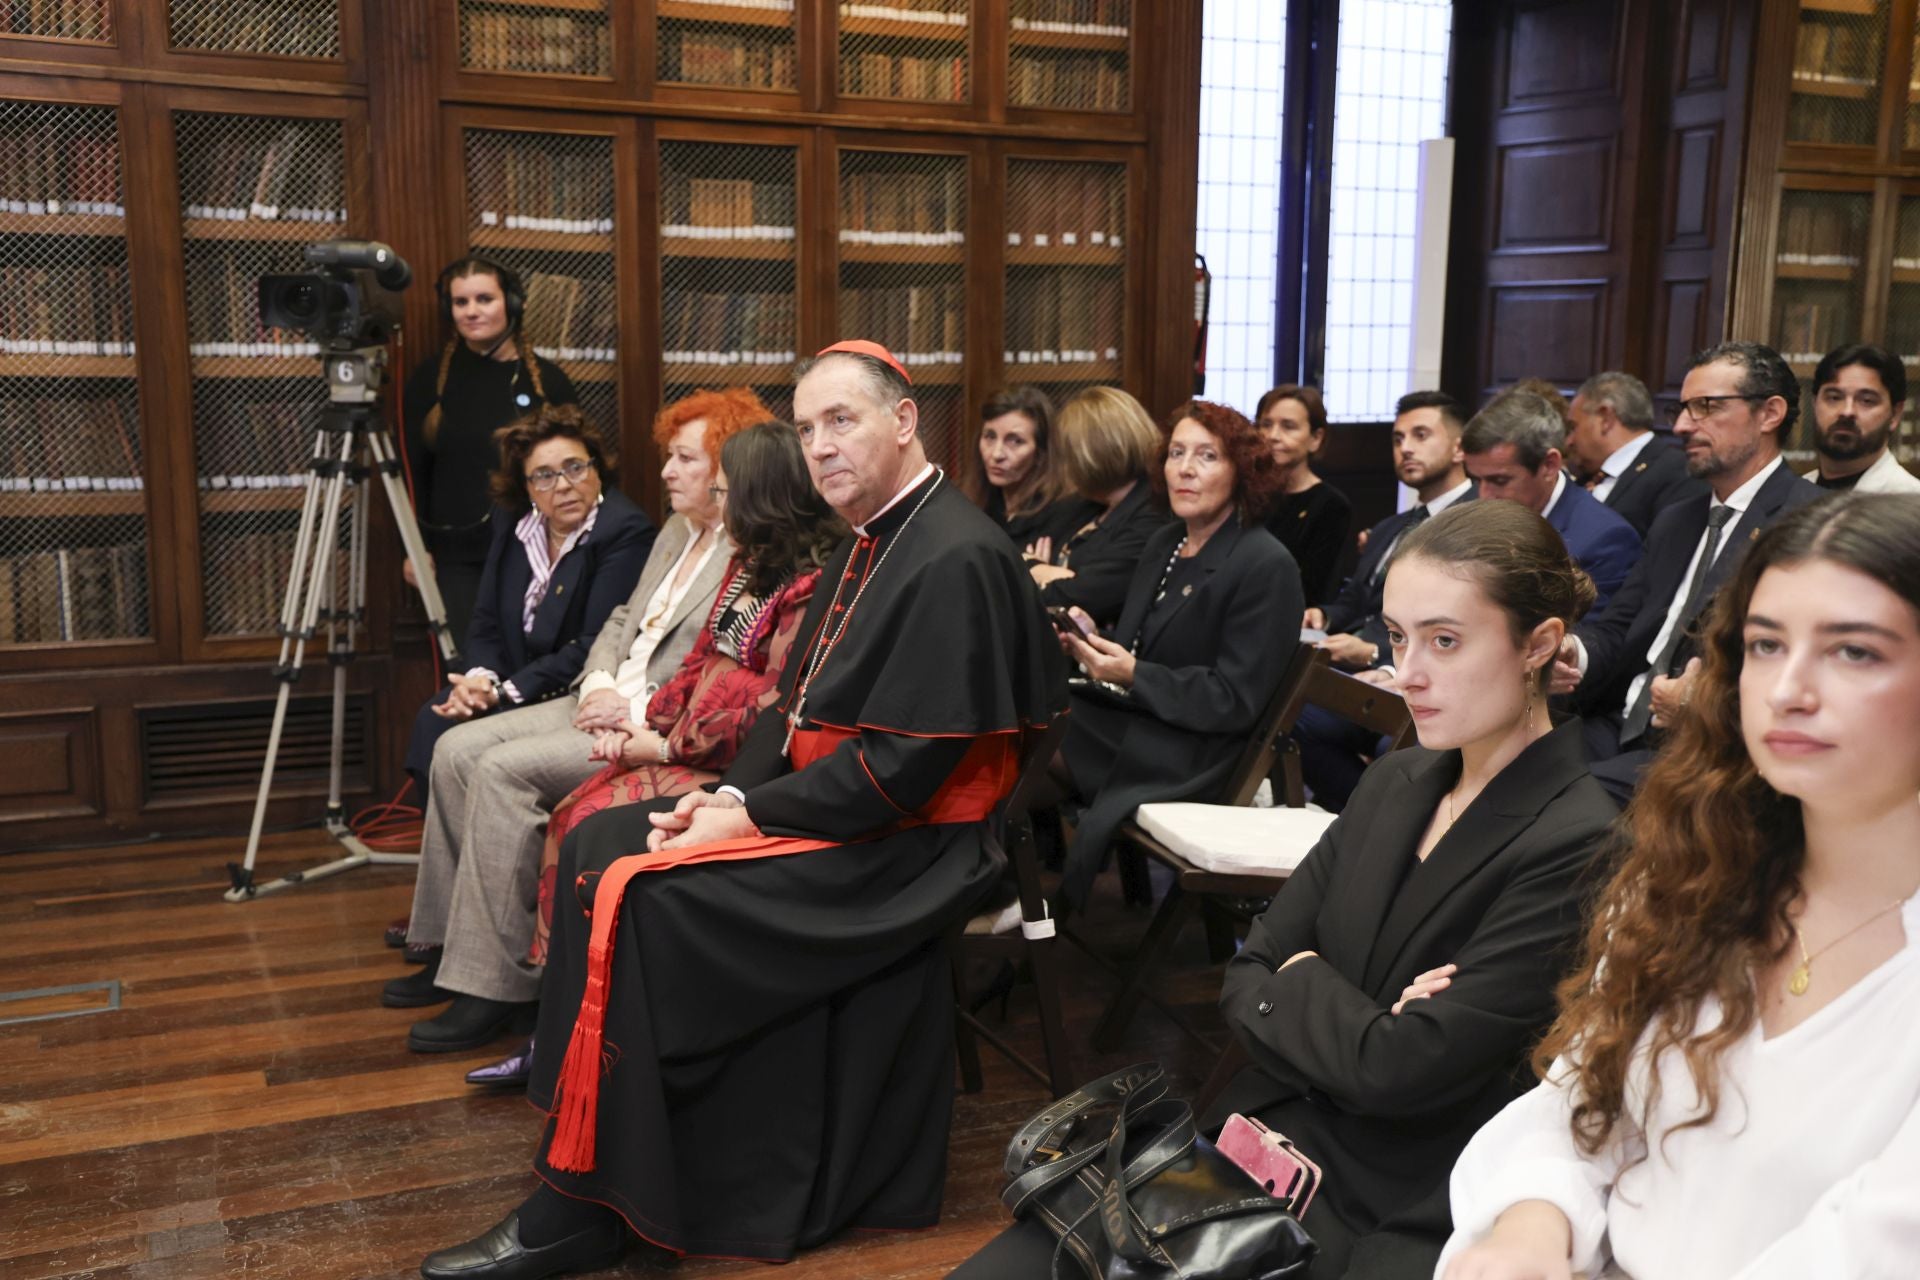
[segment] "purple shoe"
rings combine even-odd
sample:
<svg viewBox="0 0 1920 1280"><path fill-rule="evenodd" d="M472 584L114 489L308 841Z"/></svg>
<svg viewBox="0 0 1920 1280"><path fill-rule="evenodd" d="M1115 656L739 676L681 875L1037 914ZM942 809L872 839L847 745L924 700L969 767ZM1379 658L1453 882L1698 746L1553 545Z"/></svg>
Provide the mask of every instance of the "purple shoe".
<svg viewBox="0 0 1920 1280"><path fill-rule="evenodd" d="M523 1047L499 1062L472 1070L465 1077L466 1083L477 1086L524 1089L529 1081L533 1057L534 1041L530 1037Z"/></svg>

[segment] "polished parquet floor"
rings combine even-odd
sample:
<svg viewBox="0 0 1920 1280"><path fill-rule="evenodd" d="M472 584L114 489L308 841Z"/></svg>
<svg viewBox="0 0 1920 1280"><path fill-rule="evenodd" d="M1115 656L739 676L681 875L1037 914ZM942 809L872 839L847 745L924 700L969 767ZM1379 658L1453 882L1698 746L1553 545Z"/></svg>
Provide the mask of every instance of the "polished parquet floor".
<svg viewBox="0 0 1920 1280"><path fill-rule="evenodd" d="M123 996L119 1010L0 1026L0 1278L347 1280L414 1276L423 1253L482 1231L527 1195L540 1118L521 1097L482 1094L463 1083L464 1072L509 1048L431 1058L408 1052L403 1035L417 1013L379 1007L379 984L405 971L379 934L409 904L411 868L368 868L239 906L220 899L237 841L200 841L0 856L0 993L117 980ZM1007 1223L997 1199L1001 1150L1016 1125L1046 1100L1043 1089L987 1051L985 1090L957 1099L943 1224L925 1233L851 1233L780 1271L793 1280L917 1280L942 1276ZM1153 1009L1143 1009L1120 1053L1096 1056L1083 1047L1111 981L1067 948L1068 1017L1082 1079L1137 1059L1160 1058L1191 1092L1212 1063ZM1197 1021L1217 1029L1218 971L1206 967L1196 931L1163 993ZM318 832L269 837L259 862L266 877L333 856ZM1145 912L1103 898L1086 917L1091 936L1119 947L1145 925ZM689 1260L653 1271L637 1261L599 1275L723 1276L762 1271L761 1263ZM1015 991L1006 1019L1015 1039L1039 1056L1028 990ZM45 1003L0 1002L0 1018L62 1009Z"/></svg>

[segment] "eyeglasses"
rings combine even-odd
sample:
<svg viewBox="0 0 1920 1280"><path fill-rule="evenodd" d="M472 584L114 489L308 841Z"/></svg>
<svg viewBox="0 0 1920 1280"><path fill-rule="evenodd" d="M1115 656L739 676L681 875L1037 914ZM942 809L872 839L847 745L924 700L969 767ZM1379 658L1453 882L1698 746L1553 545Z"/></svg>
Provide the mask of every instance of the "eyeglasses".
<svg viewBox="0 0 1920 1280"><path fill-rule="evenodd" d="M595 469L589 460L576 458L568 461L558 470L543 468L530 473L526 477L529 487L535 491L546 492L554 488L563 476L571 486L577 487Z"/></svg>
<svg viewBox="0 0 1920 1280"><path fill-rule="evenodd" d="M726 497L729 491L726 488L715 485L708 487L707 491L711 500L717 502Z"/></svg>
<svg viewBox="0 0 1920 1280"><path fill-rule="evenodd" d="M1731 401L1760 402L1771 397L1737 394L1693 396L1680 401L1673 415L1673 421L1676 425L1684 418L1690 418L1696 421L1704 421L1716 414L1720 404Z"/></svg>

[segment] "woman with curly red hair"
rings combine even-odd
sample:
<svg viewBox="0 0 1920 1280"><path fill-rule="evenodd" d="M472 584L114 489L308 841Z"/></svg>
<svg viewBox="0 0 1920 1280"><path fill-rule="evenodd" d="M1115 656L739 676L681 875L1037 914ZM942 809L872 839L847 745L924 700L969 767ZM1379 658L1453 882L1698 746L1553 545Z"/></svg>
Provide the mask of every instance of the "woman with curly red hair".
<svg viewBox="0 0 1920 1280"><path fill-rule="evenodd" d="M1270 448L1250 421L1228 406L1193 400L1171 414L1172 429L1149 476L1176 518L1146 542L1112 634L1100 635L1086 612L1074 607L1062 643L1086 675L1073 685L1072 712L1062 754L1072 792L1089 801L1076 830L1063 891L1070 902L1082 901L1103 861L1113 829L1142 803L1212 798L1271 697L1297 642L1304 606L1299 571L1291 556L1260 523L1280 480Z"/></svg>
<svg viewBox="0 0 1920 1280"><path fill-rule="evenodd" d="M1920 498L1856 494L1807 506L1761 535L1708 617L1702 665L1679 721L1626 816L1621 858L1590 924L1582 966L1561 988L1561 1015L1535 1057L1546 1081L1501 1111L1468 1145L1451 1178L1454 1223L1445 1280L1562 1280L1577 1271L1646 1280L1786 1277L1832 1280L1913 1275L1920 1250L1920 978L1920 530Z"/></svg>

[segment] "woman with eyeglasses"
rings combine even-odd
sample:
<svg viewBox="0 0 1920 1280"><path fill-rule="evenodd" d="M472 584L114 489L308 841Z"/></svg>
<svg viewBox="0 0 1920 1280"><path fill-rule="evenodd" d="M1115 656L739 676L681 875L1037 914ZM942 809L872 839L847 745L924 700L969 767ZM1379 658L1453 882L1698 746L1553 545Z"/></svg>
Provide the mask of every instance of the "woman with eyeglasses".
<svg viewBox="0 0 1920 1280"><path fill-rule="evenodd" d="M614 457L595 426L573 405L546 405L494 433L500 461L492 475L492 534L464 652L468 665L418 712L405 762L425 800L434 746L448 729L461 722L502 709L539 702L565 691L582 669L590 645L613 610L629 596L655 542L655 526L637 506L612 486Z"/></svg>

